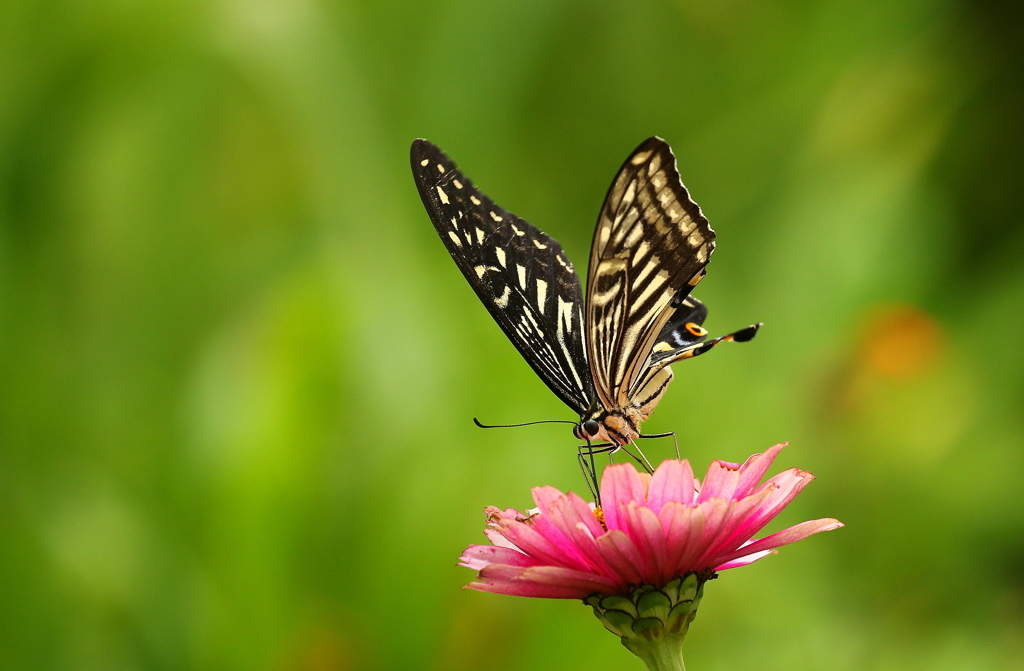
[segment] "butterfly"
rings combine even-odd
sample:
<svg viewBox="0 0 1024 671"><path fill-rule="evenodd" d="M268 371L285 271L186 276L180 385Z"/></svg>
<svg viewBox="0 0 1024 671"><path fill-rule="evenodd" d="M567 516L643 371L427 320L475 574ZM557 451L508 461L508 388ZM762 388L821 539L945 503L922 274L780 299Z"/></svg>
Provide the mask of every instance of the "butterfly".
<svg viewBox="0 0 1024 671"><path fill-rule="evenodd" d="M592 241L585 303L580 280L558 241L498 205L477 188L437 146L421 138L411 145L411 166L423 205L447 250L498 325L545 384L579 416L572 433L592 447L622 448L640 438L675 434L641 434L640 427L660 401L674 375L669 365L705 353L723 341L749 342L757 333L760 323L708 341L703 324L708 311L690 292L704 276L715 245L715 233L682 183L671 148L664 140L653 136L639 145L621 166L606 195Z"/></svg>

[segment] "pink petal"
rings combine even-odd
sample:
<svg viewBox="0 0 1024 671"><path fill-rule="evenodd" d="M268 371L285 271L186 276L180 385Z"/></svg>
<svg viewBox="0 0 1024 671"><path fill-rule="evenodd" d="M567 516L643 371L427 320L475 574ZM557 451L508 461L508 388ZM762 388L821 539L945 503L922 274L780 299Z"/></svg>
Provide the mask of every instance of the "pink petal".
<svg viewBox="0 0 1024 671"><path fill-rule="evenodd" d="M814 534L839 528L845 525L835 519L829 518L825 518L801 523L754 542L733 552L718 558L718 563L727 563L737 558L774 548L793 543Z"/></svg>
<svg viewBox="0 0 1024 671"><path fill-rule="evenodd" d="M600 523L594 513L594 508L577 495L571 492L567 496L567 500L576 512L579 518L587 527L593 537L598 537L602 535L606 532L605 528Z"/></svg>
<svg viewBox="0 0 1024 671"><path fill-rule="evenodd" d="M606 525L609 530L617 529L624 530L624 526L619 519L620 505L627 505L631 502L643 505L646 501L643 482L636 470L631 464L619 464L606 467L603 473L601 483L601 492L602 508Z"/></svg>
<svg viewBox="0 0 1024 671"><path fill-rule="evenodd" d="M703 541L707 521L704 506L687 508L687 516L680 521L688 527L684 540L684 544L680 551L676 570L677 574L684 574L701 567L696 567L694 563L703 550Z"/></svg>
<svg viewBox="0 0 1024 671"><path fill-rule="evenodd" d="M591 511L583 504L585 517L581 519L579 510L568 497L562 497L549 506L548 515L553 525L557 527L573 544L582 560L586 562L589 569L603 575L618 580L618 576L614 570L603 557L598 547L597 542L586 522L586 518L596 521Z"/></svg>
<svg viewBox="0 0 1024 671"><path fill-rule="evenodd" d="M721 571L748 565L776 552L773 550L764 550L764 551L745 556L717 566L714 570Z"/></svg>
<svg viewBox="0 0 1024 671"><path fill-rule="evenodd" d="M597 591L608 593L613 592L617 586L615 582L607 578L592 573L576 571L558 567L538 566L526 568L520 575L520 580L528 580L541 584L547 584L580 590L581 597Z"/></svg>
<svg viewBox="0 0 1024 671"><path fill-rule="evenodd" d="M616 585L607 580L589 573L559 567L543 566L526 568L498 565L491 565L480 571L477 581L466 586L471 589L512 595L553 598L576 598L581 599L594 592L613 593Z"/></svg>
<svg viewBox="0 0 1024 671"><path fill-rule="evenodd" d="M503 547L519 551L522 551L517 546L507 539L496 529L489 527L484 529L484 534L493 546Z"/></svg>
<svg viewBox="0 0 1024 671"><path fill-rule="evenodd" d="M682 557L691 539L695 536L699 540L703 532L703 515L698 515L699 509L670 501L663 505L658 516L665 538L666 554L662 569L669 571L677 571Z"/></svg>
<svg viewBox="0 0 1024 671"><path fill-rule="evenodd" d="M520 567L525 567L539 565L538 561L518 551L487 545L474 545L467 548L459 560L459 565L478 571L489 565L496 564L501 564Z"/></svg>
<svg viewBox="0 0 1024 671"><path fill-rule="evenodd" d="M488 592L517 596L548 598L580 598L576 590L570 587L556 586L548 584L539 584L526 580L517 580L525 568L497 565L493 565L481 571L478 577L478 581L471 582L464 588Z"/></svg>
<svg viewBox="0 0 1024 671"><path fill-rule="evenodd" d="M502 519L497 522L499 531L508 539L524 552L546 564L584 570L588 567L578 559L578 553L572 552L567 552L565 547L557 542L537 532L531 525L513 520ZM561 541L567 545L568 541Z"/></svg>
<svg viewBox="0 0 1024 671"><path fill-rule="evenodd" d="M648 490L647 505L655 514L660 513L662 506L671 501L689 505L693 502L694 495L692 470L687 460L666 460L656 470L653 476Z"/></svg>
<svg viewBox="0 0 1024 671"><path fill-rule="evenodd" d="M752 455L740 468L738 482L734 494L734 498L742 498L753 492L778 454L789 443L780 443L770 448L763 453Z"/></svg>
<svg viewBox="0 0 1024 671"><path fill-rule="evenodd" d="M703 534L700 542L702 553L718 539L722 530L728 522L728 516L731 508L728 501L717 497L703 501L698 507L704 512L705 522ZM692 557L695 562L700 557Z"/></svg>
<svg viewBox="0 0 1024 671"><path fill-rule="evenodd" d="M778 474L770 479L755 492L755 494L769 488L772 492L759 509L750 514L746 532L749 538L753 536L777 516L814 477L811 473L794 468Z"/></svg>
<svg viewBox="0 0 1024 671"><path fill-rule="evenodd" d="M536 503L539 510L542 514L547 514L549 505L558 499L564 496L562 492L556 488L551 486L534 487L531 491L533 498Z"/></svg>
<svg viewBox="0 0 1024 671"><path fill-rule="evenodd" d="M571 599L583 598L575 590L558 588L526 582L499 581L491 582L478 582L474 581L466 585L464 589L471 589L479 591L515 596L540 598Z"/></svg>
<svg viewBox="0 0 1024 671"><path fill-rule="evenodd" d="M657 583L661 581L663 567L662 563L667 556L664 533L656 515L648 507L631 504L623 507L621 511L623 521L627 524L629 536L637 550L642 562L641 572L644 582Z"/></svg>
<svg viewBox="0 0 1024 671"><path fill-rule="evenodd" d="M562 552L567 556L562 564L578 568L592 569L592 564L588 561L572 539L572 525L569 525L568 533L554 522L550 514L551 509L560 501L565 500L565 495L553 487L539 487L532 490L534 498L538 505L539 513L531 518L529 524L536 532L555 545Z"/></svg>
<svg viewBox="0 0 1024 671"><path fill-rule="evenodd" d="M723 517L713 538L705 535L704 544L704 551L701 556L695 563L699 566L711 566L710 562L716 557L739 547L750 539L755 532L749 530L751 515L757 509L770 497L773 490L759 490L759 492L738 501L727 502Z"/></svg>
<svg viewBox="0 0 1024 671"><path fill-rule="evenodd" d="M712 498L731 499L739 478L739 465L716 460L711 464L705 477L697 501L701 503Z"/></svg>
<svg viewBox="0 0 1024 671"><path fill-rule="evenodd" d="M622 530L613 530L596 539L597 545L605 561L613 568L620 579L627 583L638 584L643 582L641 571L643 562L636 548L628 536Z"/></svg>

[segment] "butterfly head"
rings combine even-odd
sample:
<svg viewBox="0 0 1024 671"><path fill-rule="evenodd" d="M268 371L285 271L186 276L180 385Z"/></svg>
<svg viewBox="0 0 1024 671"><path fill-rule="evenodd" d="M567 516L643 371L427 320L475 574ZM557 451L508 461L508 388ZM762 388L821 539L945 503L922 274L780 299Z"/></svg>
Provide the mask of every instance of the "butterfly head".
<svg viewBox="0 0 1024 671"><path fill-rule="evenodd" d="M581 440L593 441L598 438L601 432L601 425L596 419L588 419L575 425L573 432L575 437Z"/></svg>

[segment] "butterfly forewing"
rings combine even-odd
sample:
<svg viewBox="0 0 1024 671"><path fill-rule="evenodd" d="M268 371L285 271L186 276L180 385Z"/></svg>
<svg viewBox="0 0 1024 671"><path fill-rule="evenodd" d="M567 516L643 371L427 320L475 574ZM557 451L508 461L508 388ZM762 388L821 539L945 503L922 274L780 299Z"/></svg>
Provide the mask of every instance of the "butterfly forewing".
<svg viewBox="0 0 1024 671"><path fill-rule="evenodd" d="M654 136L642 143L624 163L609 190L601 210L592 247L588 279L586 321L587 353L596 391L607 409L627 406L658 339L676 308L702 276L713 250L715 233L681 182L672 151L664 141Z"/></svg>
<svg viewBox="0 0 1024 671"><path fill-rule="evenodd" d="M561 400L581 414L588 407L595 395L583 345L581 288L577 274L558 242L514 214L498 206L475 186L440 149L428 141L419 139L411 147L411 164L420 195L433 224L452 257L491 315L534 370Z"/></svg>

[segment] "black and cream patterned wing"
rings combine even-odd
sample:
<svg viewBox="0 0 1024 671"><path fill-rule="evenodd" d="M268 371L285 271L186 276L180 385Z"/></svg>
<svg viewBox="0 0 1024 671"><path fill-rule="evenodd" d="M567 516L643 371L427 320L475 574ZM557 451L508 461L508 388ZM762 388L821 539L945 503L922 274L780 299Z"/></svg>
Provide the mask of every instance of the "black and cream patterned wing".
<svg viewBox="0 0 1024 671"><path fill-rule="evenodd" d="M488 311L529 364L554 393L576 412L581 413L590 405L595 394L586 359L582 333L582 298L579 278L558 242L514 214L499 207L476 187L437 146L419 138L411 146L411 165L422 201L438 233L452 257Z"/></svg>
<svg viewBox="0 0 1024 671"><path fill-rule="evenodd" d="M715 233L682 184L671 149L664 140L653 136L641 144L624 163L608 192L600 214L592 247L588 280L586 318L587 352L596 390L605 408L626 407L657 341L673 313L702 277L714 247Z"/></svg>

